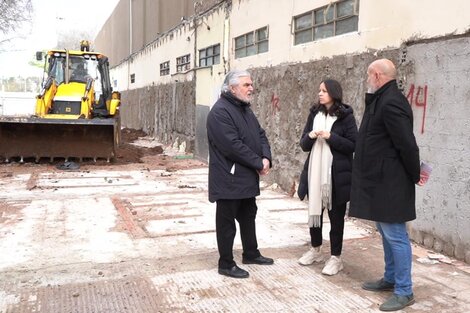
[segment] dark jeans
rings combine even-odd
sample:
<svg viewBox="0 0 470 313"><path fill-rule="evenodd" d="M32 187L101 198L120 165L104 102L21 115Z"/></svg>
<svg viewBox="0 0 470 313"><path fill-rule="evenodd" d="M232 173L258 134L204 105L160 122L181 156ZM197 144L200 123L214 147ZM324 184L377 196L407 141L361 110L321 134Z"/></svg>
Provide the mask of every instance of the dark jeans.
<svg viewBox="0 0 470 313"><path fill-rule="evenodd" d="M342 251L343 238L344 228L344 220L346 209L346 203L334 207L328 211L328 215L330 220L331 229L329 235L330 235L331 255L340 256ZM312 247L318 247L322 245L323 238L322 237L323 215L324 209L321 215L321 222L320 227L310 228L311 243Z"/></svg>
<svg viewBox="0 0 470 313"><path fill-rule="evenodd" d="M233 246L236 230L235 219L238 221L243 249L243 258L252 259L260 256L257 243L255 224L257 209L255 198L247 198L249 199L218 200L216 207L216 230L218 250L220 256L218 264L219 268L230 268L237 264L233 261Z"/></svg>

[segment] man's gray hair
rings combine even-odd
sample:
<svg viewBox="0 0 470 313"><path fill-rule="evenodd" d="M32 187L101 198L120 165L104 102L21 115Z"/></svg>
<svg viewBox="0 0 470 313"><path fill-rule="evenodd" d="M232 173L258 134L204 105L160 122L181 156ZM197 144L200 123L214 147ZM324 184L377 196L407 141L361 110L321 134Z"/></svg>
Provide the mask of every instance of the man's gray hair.
<svg viewBox="0 0 470 313"><path fill-rule="evenodd" d="M239 78L242 77L250 77L251 79L251 75L248 71L244 70L233 70L228 73L227 74L224 80L222 87L222 92L225 93L230 91L229 86L235 85L239 84Z"/></svg>

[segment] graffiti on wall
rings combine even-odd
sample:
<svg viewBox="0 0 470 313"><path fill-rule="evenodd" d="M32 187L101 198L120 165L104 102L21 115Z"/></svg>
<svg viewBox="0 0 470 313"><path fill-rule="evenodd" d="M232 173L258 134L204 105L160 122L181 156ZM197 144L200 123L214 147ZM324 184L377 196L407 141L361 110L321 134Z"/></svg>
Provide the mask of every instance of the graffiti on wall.
<svg viewBox="0 0 470 313"><path fill-rule="evenodd" d="M280 112L280 105L279 100L280 102L279 96L277 94L273 93L271 98L272 114L273 115L275 115L279 110Z"/></svg>
<svg viewBox="0 0 470 313"><path fill-rule="evenodd" d="M421 128L421 134L425 133L424 132L425 122L427 103L427 95L428 87L427 85L421 86L415 86L415 84L411 84L410 88L406 97L412 107L415 106L420 109L422 109Z"/></svg>

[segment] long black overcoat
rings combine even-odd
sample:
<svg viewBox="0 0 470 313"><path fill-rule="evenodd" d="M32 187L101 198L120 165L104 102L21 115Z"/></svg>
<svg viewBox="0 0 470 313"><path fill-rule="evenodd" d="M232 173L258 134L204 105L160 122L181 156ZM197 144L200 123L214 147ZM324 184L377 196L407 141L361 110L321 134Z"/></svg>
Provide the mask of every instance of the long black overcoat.
<svg viewBox="0 0 470 313"><path fill-rule="evenodd" d="M357 133L357 127L352 108L348 105L342 104L338 111L338 118L333 124L330 133L330 137L327 141L330 147L333 158L331 172L332 170L332 182L333 186L332 193L333 207L340 204L348 202L350 198L351 181L352 161ZM314 106L310 109L310 113L301 136L300 145L303 151L309 152L304 165L301 175L298 190L298 196L302 201L308 193L308 169L311 150L316 140L309 137L308 133L312 130L314 118L319 111L318 106Z"/></svg>
<svg viewBox="0 0 470 313"><path fill-rule="evenodd" d="M374 93L366 95L366 107L359 131L353 165L352 187L349 216L380 222L393 223L402 223L416 218L415 203L415 184L420 180L420 172L419 151L413 132L413 116L411 108L406 98L397 87L396 80L387 83Z"/></svg>
<svg viewBox="0 0 470 313"><path fill-rule="evenodd" d="M260 125L249 104L239 100L229 93L223 93L209 113L207 119L207 133L209 145L209 201L214 202L220 199L243 199L255 197L260 194L258 171L263 168L262 158L266 158L271 162L271 152L269 142L263 129Z"/></svg>

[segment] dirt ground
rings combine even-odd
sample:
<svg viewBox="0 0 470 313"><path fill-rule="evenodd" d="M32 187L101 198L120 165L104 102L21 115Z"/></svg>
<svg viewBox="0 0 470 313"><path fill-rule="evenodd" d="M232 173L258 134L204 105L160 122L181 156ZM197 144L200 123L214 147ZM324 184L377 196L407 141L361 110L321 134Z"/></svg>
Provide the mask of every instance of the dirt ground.
<svg viewBox="0 0 470 313"><path fill-rule="evenodd" d="M0 163L0 313L49 313L64 312L85 313L228 312L311 312L324 313L375 312L389 294L365 292L360 286L363 281L377 278L383 271L382 246L377 232L355 221L346 220L343 258L346 268L339 274L331 278L321 274L323 265L299 266L296 259L308 249L310 240L305 220L306 204L271 185L263 184L261 194L258 198L257 231L258 243L263 254L277 260L270 267L241 264L242 247L238 233L235 240L234 253L236 261L250 272L250 278L242 281L219 275L217 271L218 252L215 231L215 205L207 200L207 165L171 147L164 147L141 131L122 129L123 142L117 151L117 159L113 162L85 160L78 170L62 170L57 167L65 160L17 163ZM416 303L405 312L470 312L470 267L456 263L429 264L413 262ZM415 259L425 257L429 251L414 245ZM329 224L325 219L324 238L328 238ZM330 250L325 241L325 254Z"/></svg>
<svg viewBox="0 0 470 313"><path fill-rule="evenodd" d="M84 159L81 163L75 162L80 166L80 170L95 169L100 167L104 167L112 170L117 168L122 169L123 167L130 170L136 168L141 169L143 166L149 170L159 169L163 169L170 172L180 169L198 168L205 165L203 162L192 158L193 155L179 154L175 151L170 155L164 153L164 147L160 144L155 142L151 142L149 147L133 144L141 138L148 138L145 131L125 128L121 132L121 142L119 146L116 150L116 159L110 162L100 159L94 161L90 159ZM29 173L32 171L64 171L57 168L64 163L64 159L56 158L52 163L47 159L43 158L36 164L33 159L26 159L24 163L14 161L0 165L0 178L10 176L14 173Z"/></svg>

